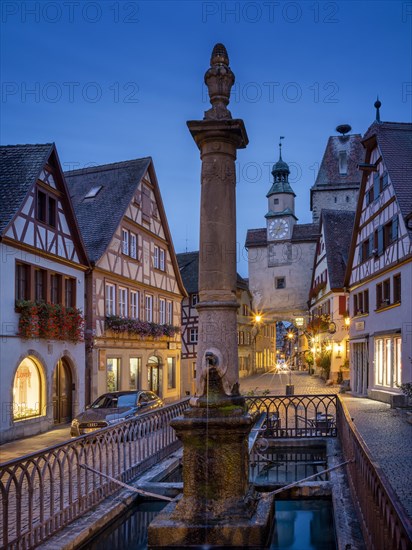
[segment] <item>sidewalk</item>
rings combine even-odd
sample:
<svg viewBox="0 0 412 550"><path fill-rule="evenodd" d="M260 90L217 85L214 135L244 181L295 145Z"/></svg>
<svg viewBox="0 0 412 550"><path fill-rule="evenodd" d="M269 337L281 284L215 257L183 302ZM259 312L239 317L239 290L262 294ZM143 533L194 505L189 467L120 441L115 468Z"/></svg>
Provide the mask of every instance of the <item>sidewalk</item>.
<svg viewBox="0 0 412 550"><path fill-rule="evenodd" d="M71 440L70 433L70 423L51 429L50 431L34 436L29 437L6 443L0 445L0 464L8 461L40 450L52 446Z"/></svg>
<svg viewBox="0 0 412 550"><path fill-rule="evenodd" d="M382 469L392 487L412 520L412 427L399 410L393 409L387 404L365 398L351 396L350 394L343 394L344 402L355 425L365 442L373 459Z"/></svg>

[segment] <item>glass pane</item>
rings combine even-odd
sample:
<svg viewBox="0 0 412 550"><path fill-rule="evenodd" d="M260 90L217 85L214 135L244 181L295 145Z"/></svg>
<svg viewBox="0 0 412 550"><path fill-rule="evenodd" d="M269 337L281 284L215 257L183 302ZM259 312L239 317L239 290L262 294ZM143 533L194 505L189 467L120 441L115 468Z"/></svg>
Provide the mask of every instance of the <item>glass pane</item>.
<svg viewBox="0 0 412 550"><path fill-rule="evenodd" d="M141 360L140 356L135 358L130 358L129 363L129 389L137 389L140 383L141 371Z"/></svg>
<svg viewBox="0 0 412 550"><path fill-rule="evenodd" d="M108 358L106 363L107 367L107 391L116 391L120 388L118 386L119 374L119 369L120 359L116 358Z"/></svg>
<svg viewBox="0 0 412 550"><path fill-rule="evenodd" d="M39 370L34 362L30 358L25 358L18 367L14 380L13 389L13 418L16 420L38 415L40 414L41 406L41 383Z"/></svg>

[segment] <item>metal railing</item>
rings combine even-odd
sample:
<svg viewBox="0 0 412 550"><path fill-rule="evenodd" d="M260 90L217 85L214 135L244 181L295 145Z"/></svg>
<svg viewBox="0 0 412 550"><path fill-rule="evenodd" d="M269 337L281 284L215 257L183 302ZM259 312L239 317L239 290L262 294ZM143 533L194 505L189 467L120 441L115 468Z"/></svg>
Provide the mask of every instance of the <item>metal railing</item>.
<svg viewBox="0 0 412 550"><path fill-rule="evenodd" d="M7 549L31 548L38 545L119 489L118 484L82 466L85 465L126 483L143 471L164 458L181 445L169 421L182 414L187 407L189 399L180 402L98 431L59 445L2 464L0 470L0 515L2 527L0 531L0 547Z"/></svg>
<svg viewBox="0 0 412 550"><path fill-rule="evenodd" d="M355 461L347 465L347 471L352 498L356 506L367 548L378 550L407 550L412 548L412 524L404 509L382 470L372 459L366 445L351 419L347 409L340 396L337 401L337 427L344 457L348 459L353 457Z"/></svg>
<svg viewBox="0 0 412 550"><path fill-rule="evenodd" d="M261 436L270 438L336 437L337 433L335 420L336 412L336 395L331 394L327 395L305 395L283 396L246 396L246 404L248 411L252 414L264 413L267 417L265 422L260 430Z"/></svg>

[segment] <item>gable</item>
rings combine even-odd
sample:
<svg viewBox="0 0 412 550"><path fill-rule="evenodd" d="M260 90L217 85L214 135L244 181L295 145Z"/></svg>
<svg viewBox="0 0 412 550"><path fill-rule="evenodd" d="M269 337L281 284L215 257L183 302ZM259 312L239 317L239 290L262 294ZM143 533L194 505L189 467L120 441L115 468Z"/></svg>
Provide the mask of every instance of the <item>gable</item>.
<svg viewBox="0 0 412 550"><path fill-rule="evenodd" d="M386 161L385 153L380 146L379 139L367 142L366 167L362 180L362 184L355 225L354 237L352 241L350 261L346 276L347 284L353 285L391 267L412 253L410 233L406 226L396 186L403 185L395 171L394 178Z"/></svg>
<svg viewBox="0 0 412 550"><path fill-rule="evenodd" d="M25 182L25 195L20 205L3 231L3 238L16 242L21 246L27 246L48 255L52 255L66 261L85 264L86 260L81 240L75 220L55 148L53 145L44 159L41 167L38 166L38 173L31 183ZM24 148L19 150L19 154L24 156L25 152ZM34 175L31 171L30 176Z"/></svg>

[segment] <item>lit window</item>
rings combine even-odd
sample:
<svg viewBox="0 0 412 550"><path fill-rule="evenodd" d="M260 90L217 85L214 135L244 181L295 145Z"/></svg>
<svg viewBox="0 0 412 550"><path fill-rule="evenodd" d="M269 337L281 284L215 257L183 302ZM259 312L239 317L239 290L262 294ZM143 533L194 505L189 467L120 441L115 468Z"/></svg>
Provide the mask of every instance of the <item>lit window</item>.
<svg viewBox="0 0 412 550"><path fill-rule="evenodd" d="M20 420L40 415L42 410L43 405L42 385L41 381L40 370L32 359L26 357L20 364L15 374L13 386L13 420Z"/></svg>
<svg viewBox="0 0 412 550"><path fill-rule="evenodd" d="M176 359L173 357L168 357L167 359L168 371L168 389L172 389L176 388Z"/></svg>
<svg viewBox="0 0 412 550"><path fill-rule="evenodd" d="M140 385L141 375L142 361L142 357L135 357L129 359L129 390L137 390Z"/></svg>
<svg viewBox="0 0 412 550"><path fill-rule="evenodd" d="M120 362L120 358L107 358L106 367L106 371L107 377L106 384L107 382L106 388L108 392L118 391L119 387Z"/></svg>

